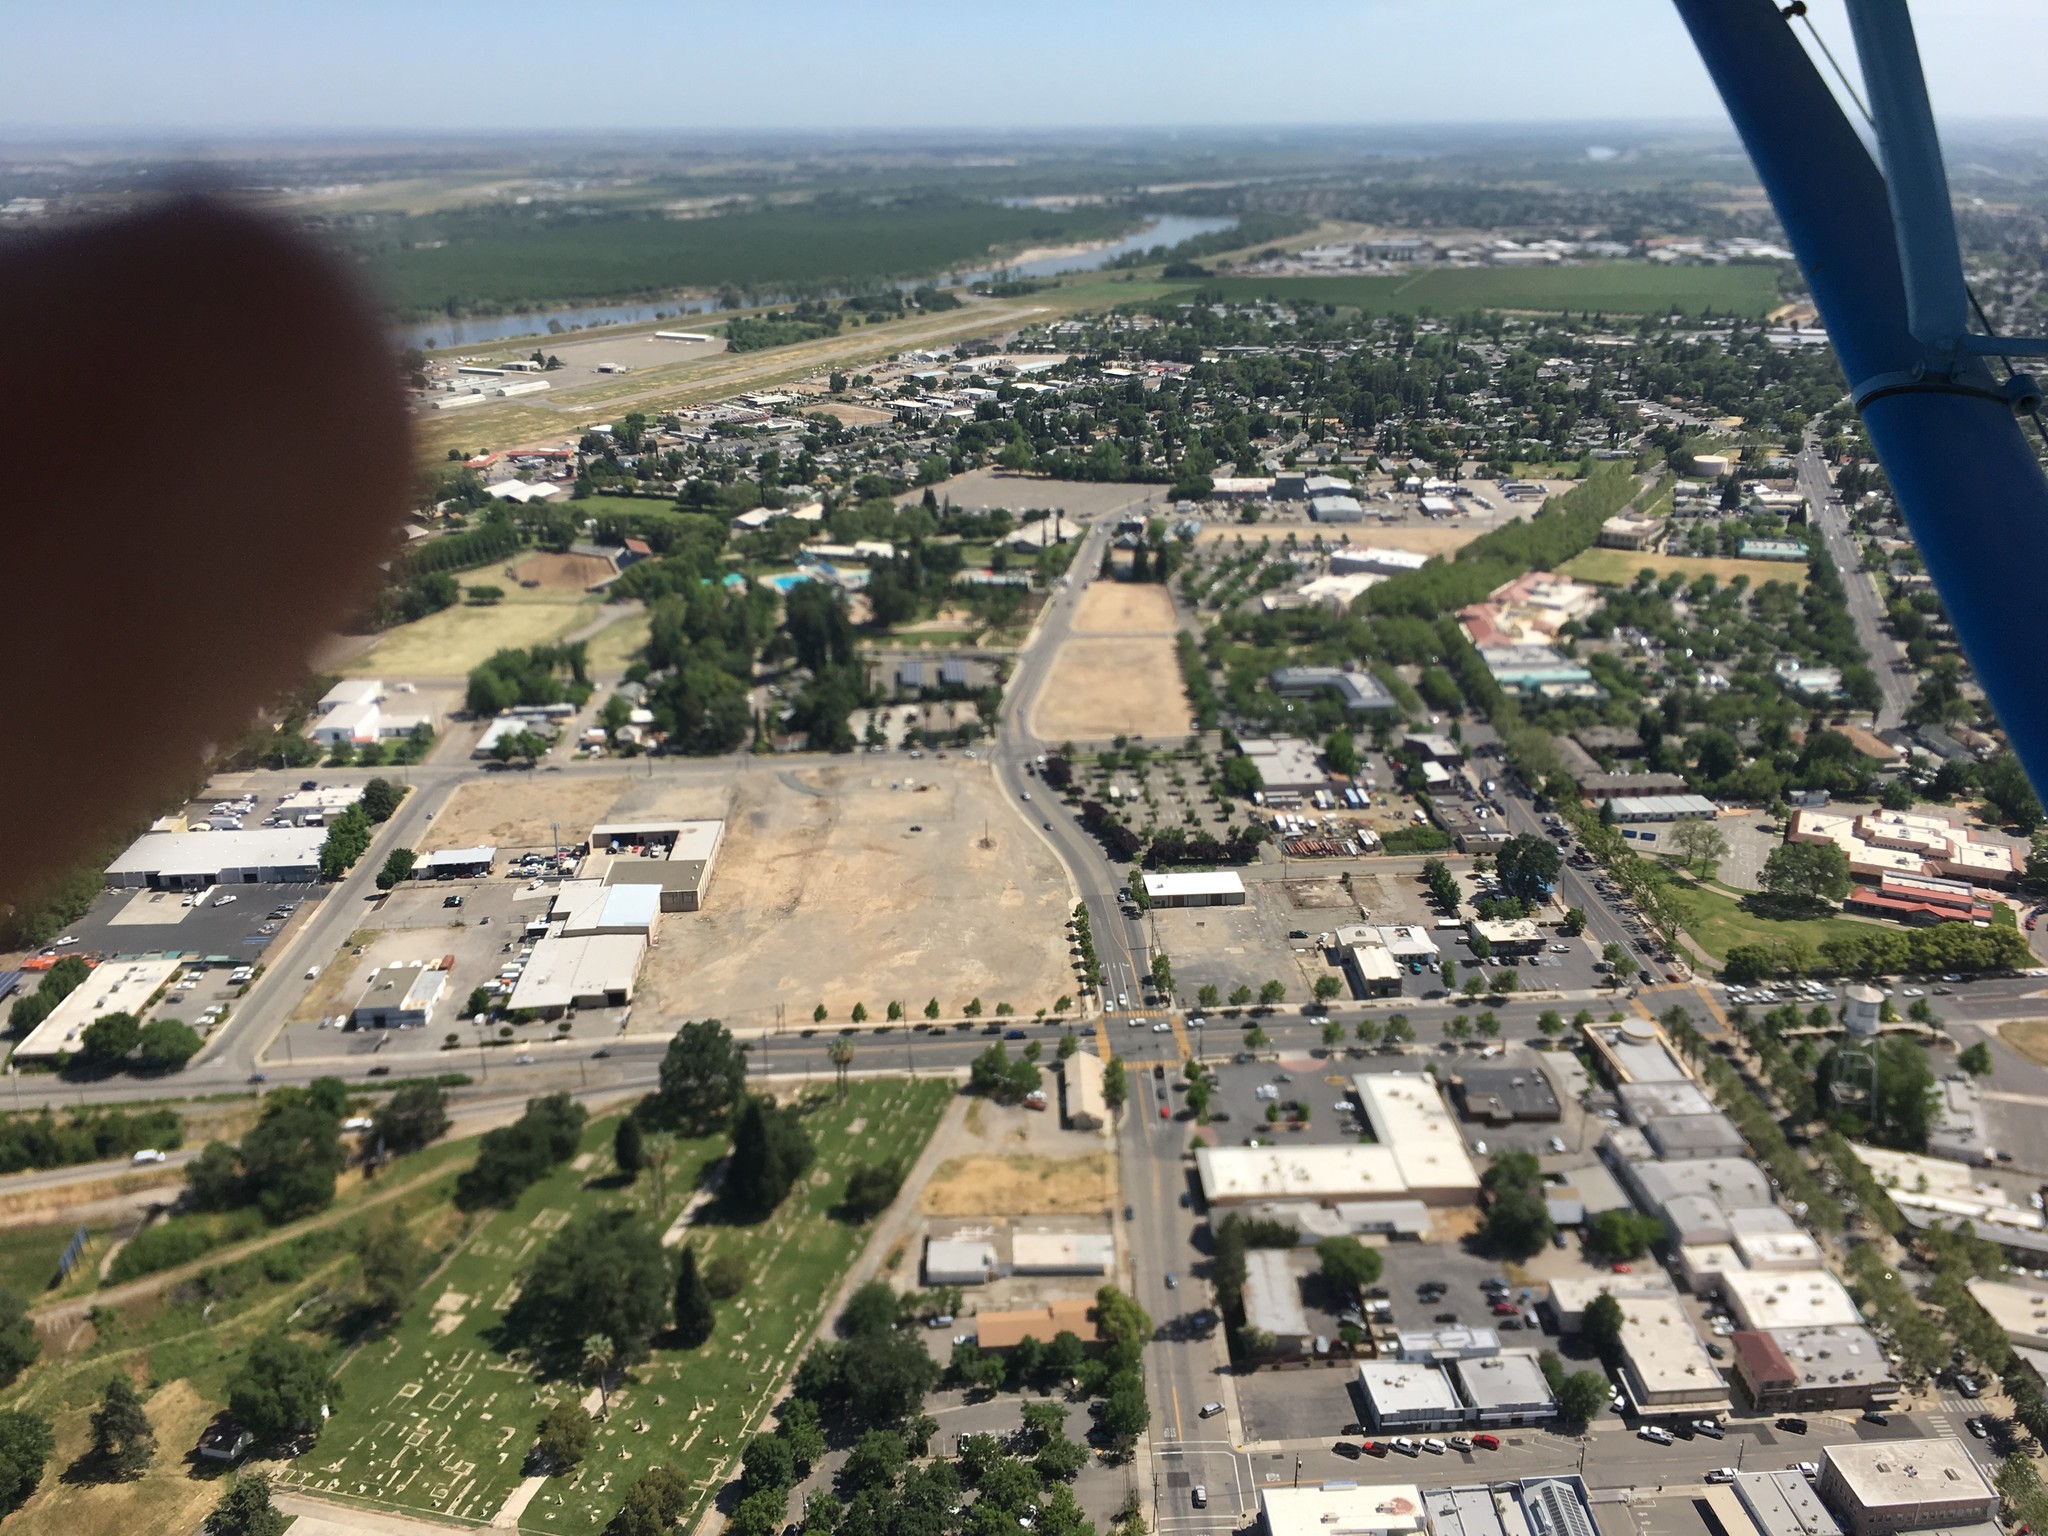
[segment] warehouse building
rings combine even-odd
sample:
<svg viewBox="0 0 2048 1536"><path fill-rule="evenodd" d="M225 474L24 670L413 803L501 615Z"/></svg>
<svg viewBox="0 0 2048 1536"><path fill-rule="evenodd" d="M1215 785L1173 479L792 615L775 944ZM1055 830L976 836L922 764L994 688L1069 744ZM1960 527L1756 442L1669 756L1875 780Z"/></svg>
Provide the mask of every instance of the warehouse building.
<svg viewBox="0 0 2048 1536"><path fill-rule="evenodd" d="M1245 1275L1242 1298L1246 1327L1272 1337L1274 1354L1299 1354L1313 1334L1301 1297L1300 1285L1291 1265L1289 1249L1258 1248L1245 1251Z"/></svg>
<svg viewBox="0 0 2048 1536"><path fill-rule="evenodd" d="M20 1063L54 1061L61 1055L78 1051L83 1031L100 1017L118 1012L141 1016L153 997L177 975L181 967L176 959L156 958L104 962L93 969L84 981L65 996L15 1048L11 1059Z"/></svg>
<svg viewBox="0 0 2048 1536"><path fill-rule="evenodd" d="M1402 980L1405 970L1384 946L1377 944L1346 946L1342 951L1344 973L1355 997L1363 999L1399 996L1402 990Z"/></svg>
<svg viewBox="0 0 2048 1536"><path fill-rule="evenodd" d="M1241 877L1235 871L1147 872L1143 878L1148 905L1162 908L1184 908L1246 904L1247 894Z"/></svg>
<svg viewBox="0 0 2048 1536"><path fill-rule="evenodd" d="M1268 1485L1258 1488L1260 1536L1417 1536L1426 1528L1422 1495L1415 1484L1361 1484L1348 1480L1336 1480L1326 1484L1300 1486Z"/></svg>
<svg viewBox="0 0 2048 1536"><path fill-rule="evenodd" d="M1196 1147L1195 1157L1206 1200L1215 1205L1235 1206L1263 1202L1298 1203L1344 1210L1352 1205L1365 1209L1387 1203L1451 1206L1476 1203L1479 1179L1459 1132L1432 1079L1423 1075L1361 1074L1352 1078L1354 1093L1375 1139L1371 1144L1298 1145L1285 1147Z"/></svg>
<svg viewBox="0 0 2048 1536"><path fill-rule="evenodd" d="M651 936L659 918L662 890L655 885L610 885L592 878L564 882L555 895L550 910L550 929L552 936L574 938L602 935L628 935Z"/></svg>
<svg viewBox="0 0 2048 1536"><path fill-rule="evenodd" d="M924 1256L924 1283L929 1287L979 1285L987 1283L995 1277L998 1267L997 1250L991 1241L931 1238L926 1241Z"/></svg>
<svg viewBox="0 0 2048 1536"><path fill-rule="evenodd" d="M105 870L111 886L197 891L215 885L309 883L320 878L320 854L327 835L322 827L291 827L237 831L145 833Z"/></svg>
<svg viewBox="0 0 2048 1536"><path fill-rule="evenodd" d="M1605 804L1614 821L1623 825L1662 824L1694 819L1711 819L1717 814L1713 802L1699 795L1649 795L1645 796L1619 796L1608 799Z"/></svg>
<svg viewBox="0 0 2048 1536"><path fill-rule="evenodd" d="M592 828L588 843L593 859L604 859L599 877L611 885L647 885L660 891L660 911L669 912L700 910L708 892L726 824L721 820L687 820L681 821L600 824Z"/></svg>
<svg viewBox="0 0 2048 1536"><path fill-rule="evenodd" d="M1971 1455L1957 1439L1945 1437L1831 1445L1823 1449L1818 1491L1852 1536L1890 1536L1897 1532L1953 1528L1995 1521L2000 1502Z"/></svg>
<svg viewBox="0 0 2048 1536"><path fill-rule="evenodd" d="M506 1005L509 1012L529 1008L551 1019L576 1008L623 1006L632 999L635 978L645 947L645 938L633 935L604 935L579 938L545 938L538 940Z"/></svg>
<svg viewBox="0 0 2048 1536"><path fill-rule="evenodd" d="M1115 1253L1114 1237L1106 1232L1080 1233L1018 1232L1011 1237L1011 1273L1018 1275L1073 1275L1106 1276L1113 1266Z"/></svg>
<svg viewBox="0 0 2048 1536"><path fill-rule="evenodd" d="M1063 1093L1063 1112L1066 1123L1074 1129L1095 1130L1107 1124L1109 1117L1103 1085L1104 1066L1100 1058L1085 1050L1078 1050L1060 1064Z"/></svg>
<svg viewBox="0 0 2048 1536"><path fill-rule="evenodd" d="M413 874L416 879L481 879L490 877L497 849L493 846L476 847L441 850L422 855L415 864Z"/></svg>
<svg viewBox="0 0 2048 1536"><path fill-rule="evenodd" d="M295 792L285 797L272 811L272 815L295 826L324 826L362 799L363 785L334 785Z"/></svg>
<svg viewBox="0 0 2048 1536"><path fill-rule="evenodd" d="M424 1028L429 1024L449 980L449 972L443 968L416 963L388 965L372 971L350 1015L355 1028Z"/></svg>

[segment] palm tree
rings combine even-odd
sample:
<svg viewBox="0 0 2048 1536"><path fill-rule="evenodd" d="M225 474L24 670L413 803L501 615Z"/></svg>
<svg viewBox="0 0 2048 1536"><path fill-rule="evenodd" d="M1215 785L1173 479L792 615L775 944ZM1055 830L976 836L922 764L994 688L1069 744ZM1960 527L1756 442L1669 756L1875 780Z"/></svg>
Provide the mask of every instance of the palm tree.
<svg viewBox="0 0 2048 1536"><path fill-rule="evenodd" d="M855 1056L855 1048L852 1042L843 1038L838 1038L833 1041L828 1050L828 1056L836 1070L838 1095L843 1098L846 1091L847 1070Z"/></svg>
<svg viewBox="0 0 2048 1536"><path fill-rule="evenodd" d="M600 1416L608 1413L609 1376L618 1355L617 1346L609 1336L602 1333L593 1333L583 1341L583 1363L586 1374L594 1375L601 1394Z"/></svg>

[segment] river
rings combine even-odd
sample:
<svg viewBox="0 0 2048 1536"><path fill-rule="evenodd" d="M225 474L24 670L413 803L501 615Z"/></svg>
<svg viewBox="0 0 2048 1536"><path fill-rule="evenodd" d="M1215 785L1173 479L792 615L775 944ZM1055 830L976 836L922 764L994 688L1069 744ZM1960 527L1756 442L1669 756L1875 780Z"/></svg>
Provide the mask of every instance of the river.
<svg viewBox="0 0 2048 1536"><path fill-rule="evenodd" d="M620 304L582 306L423 322L399 327L396 335L400 346L424 348L481 344L505 339L715 313L718 306L715 297L678 295L664 299ZM1097 270L1129 252L1174 245L1193 237L1231 228L1234 218L1164 215L1119 241L1084 251L1048 256L1000 268L987 268L955 274L962 283L981 282L997 276L1028 278ZM910 290L930 278L901 281L897 286ZM787 302L777 296L763 302Z"/></svg>

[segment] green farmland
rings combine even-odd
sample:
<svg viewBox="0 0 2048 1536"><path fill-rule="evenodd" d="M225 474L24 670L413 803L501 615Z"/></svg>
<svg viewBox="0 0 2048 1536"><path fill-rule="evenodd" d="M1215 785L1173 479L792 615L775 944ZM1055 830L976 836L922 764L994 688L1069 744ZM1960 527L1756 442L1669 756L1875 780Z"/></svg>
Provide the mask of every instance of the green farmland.
<svg viewBox="0 0 2048 1536"><path fill-rule="evenodd" d="M390 221L358 242L367 247L368 273L398 317L417 319L659 295L686 288L713 290L729 285L756 294L798 293L833 287L862 287L991 260L995 251L1114 237L1134 222L1132 215L1104 208L1052 212L932 194L882 207L861 200L824 198L811 203L703 218L675 219L651 212L608 214L552 221L494 213L453 213Z"/></svg>
<svg viewBox="0 0 2048 1536"><path fill-rule="evenodd" d="M1308 299L1378 313L1415 313L1424 309L1447 314L1489 309L1544 311L1592 311L1613 314L1662 314L1674 307L1694 316L1711 307L1714 313L1760 317L1780 302L1774 265L1668 266L1633 260L1546 268L1426 268L1414 274L1350 277L1221 278L1201 284L1203 292L1220 288L1229 299Z"/></svg>
<svg viewBox="0 0 2048 1536"><path fill-rule="evenodd" d="M706 1168L727 1149L723 1136L676 1142L659 1181L651 1171L625 1187L612 1178L613 1117L586 1127L582 1155L530 1186L514 1207L482 1218L394 1329L359 1348L339 1370L343 1399L317 1445L281 1474L284 1486L396 1513L488 1525L518 1486L538 1420L551 1403L585 1396L582 1383L537 1380L526 1365L498 1353L491 1338L530 1261L576 1215L631 1204L664 1230L688 1204ZM657 1348L611 1396L611 1411L580 1468L541 1487L518 1522L527 1531L588 1533L609 1519L629 1486L653 1463L672 1465L701 1495L683 1525L693 1526L755 1421L791 1373L868 1233L830 1217L855 1162L915 1161L955 1089L942 1080L854 1080L842 1101L821 1089L805 1122L819 1155L806 1181L764 1223L737 1227L703 1215L687 1230L702 1262L736 1252L749 1268L740 1296L720 1305L712 1341L692 1352Z"/></svg>

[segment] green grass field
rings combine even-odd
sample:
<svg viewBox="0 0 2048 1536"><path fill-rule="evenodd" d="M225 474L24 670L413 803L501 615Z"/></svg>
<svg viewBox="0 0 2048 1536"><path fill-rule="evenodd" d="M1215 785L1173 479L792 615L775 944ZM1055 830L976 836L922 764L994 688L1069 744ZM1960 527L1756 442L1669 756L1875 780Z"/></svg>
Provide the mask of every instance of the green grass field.
<svg viewBox="0 0 2048 1536"><path fill-rule="evenodd" d="M457 576L465 584L497 584L505 590L503 600L485 607L463 603L385 632L371 649L348 667L349 675L419 678L462 678L500 649L553 643L598 615L600 598L580 591L521 588L507 583L496 566Z"/></svg>
<svg viewBox="0 0 2048 1536"><path fill-rule="evenodd" d="M1631 585L1640 571L1649 567L1661 575L1677 572L1691 579L1711 573L1724 585L1738 575L1747 576L1753 588L1773 579L1803 588L1808 580L1808 569L1799 563L1665 555L1596 547L1583 552L1561 566L1562 573L1596 584Z"/></svg>
<svg viewBox="0 0 2048 1536"><path fill-rule="evenodd" d="M582 1386L535 1383L526 1368L499 1355L486 1339L515 1294L519 1274L550 1237L576 1215L596 1207L635 1203L664 1228L682 1208L706 1165L725 1148L722 1138L677 1143L657 1198L652 1174L625 1189L606 1188L614 1119L587 1129L584 1156L530 1188L513 1209L488 1216L423 1291L396 1328L357 1352L342 1368L343 1402L316 1447L284 1473L285 1485L396 1512L487 1524L519 1483L536 1424L550 1402L584 1395ZM770 1220L752 1228L699 1223L690 1232L701 1259L737 1251L750 1265L750 1282L740 1297L719 1305L719 1329L711 1342L695 1352L657 1351L612 1398L612 1410L581 1469L544 1487L521 1518L523 1530L588 1533L610 1517L627 1487L654 1461L672 1464L702 1495L683 1523L693 1525L755 1420L792 1371L868 1232L829 1218L855 1161L915 1160L955 1090L945 1081L880 1079L853 1081L844 1101L825 1097L807 1121L819 1155L807 1181Z"/></svg>
<svg viewBox="0 0 2048 1536"><path fill-rule="evenodd" d="M1674 901L1684 913L1684 929L1699 946L1715 958L1724 960L1731 946L1796 940L1814 949L1829 939L1864 936L1872 925L1841 918L1776 920L1760 917L1745 910L1734 897L1722 891L1678 881L1669 888Z"/></svg>
<svg viewBox="0 0 2048 1536"><path fill-rule="evenodd" d="M1715 313L1761 316L1779 302L1776 268L1763 265L1669 267L1640 261L1613 261L1581 266L1542 268L1427 268L1418 273L1363 277L1301 278L1223 278L1201 284L1204 289L1219 288L1232 299L1310 299L1378 313L1413 313L1426 308L1442 314L1487 309L1594 311L1619 315L1662 314L1674 306L1691 315L1710 307Z"/></svg>

